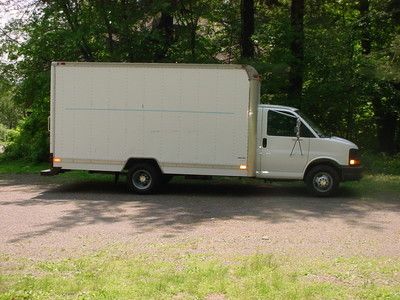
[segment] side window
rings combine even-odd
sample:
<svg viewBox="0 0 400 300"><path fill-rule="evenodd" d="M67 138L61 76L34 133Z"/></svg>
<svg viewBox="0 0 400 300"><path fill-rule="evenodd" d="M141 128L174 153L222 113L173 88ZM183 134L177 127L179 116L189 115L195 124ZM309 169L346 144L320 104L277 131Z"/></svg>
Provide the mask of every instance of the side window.
<svg viewBox="0 0 400 300"><path fill-rule="evenodd" d="M292 118L290 113L284 112L284 114L273 111L268 111L267 131L267 135L272 136L279 136L296 137L295 130L297 119L293 114Z"/></svg>
<svg viewBox="0 0 400 300"><path fill-rule="evenodd" d="M301 137L314 138L315 138L314 134L302 123L301 127L300 132Z"/></svg>

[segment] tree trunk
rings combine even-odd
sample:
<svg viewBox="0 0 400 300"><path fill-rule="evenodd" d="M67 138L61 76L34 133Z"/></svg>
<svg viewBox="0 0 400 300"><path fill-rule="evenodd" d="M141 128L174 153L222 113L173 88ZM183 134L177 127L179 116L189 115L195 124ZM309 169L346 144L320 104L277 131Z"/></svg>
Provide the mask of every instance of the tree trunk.
<svg viewBox="0 0 400 300"><path fill-rule="evenodd" d="M190 42L191 58L194 63L196 60L196 34L198 23L198 19L194 17L192 17L190 23Z"/></svg>
<svg viewBox="0 0 400 300"><path fill-rule="evenodd" d="M391 0L389 4L389 9L391 12L392 20L394 23L395 24L400 24L400 1L398 0Z"/></svg>
<svg viewBox="0 0 400 300"><path fill-rule="evenodd" d="M122 21L119 26L121 26L120 36L120 42L119 44L122 48L126 55L127 61L130 62L134 62L136 61L134 51L132 46L133 44L132 35L131 31L132 27L130 22L129 13L130 9L129 4L127 0L122 0L121 2L123 9L122 8L121 21Z"/></svg>
<svg viewBox="0 0 400 300"><path fill-rule="evenodd" d="M371 43L370 28L369 7L369 0L360 0L359 3L360 20L361 34L361 41L362 53L365 55L369 55L371 52Z"/></svg>
<svg viewBox="0 0 400 300"><path fill-rule="evenodd" d="M157 28L160 32L162 37L162 45L155 55L156 62L157 61L161 61L167 58L167 53L173 41L174 32L173 21L173 17L171 13L171 9L162 11L161 14L160 20L158 25ZM173 5L172 1L171 0L171 5Z"/></svg>
<svg viewBox="0 0 400 300"><path fill-rule="evenodd" d="M240 40L241 52L241 57L245 59L250 59L254 57L255 52L254 48L254 44L252 40L252 36L254 33L254 0L241 0L241 36Z"/></svg>
<svg viewBox="0 0 400 300"><path fill-rule="evenodd" d="M398 125L396 112L388 111L381 102L379 98L374 98L372 103L373 105L376 120L377 130L377 134L380 152L383 152L389 154L394 154L397 152L396 141L396 128Z"/></svg>
<svg viewBox="0 0 400 300"><path fill-rule="evenodd" d="M289 104L293 104L301 107L302 91L303 88L304 66L304 0L292 0L291 7L291 26L292 38L290 48L292 56L292 60L290 64L289 78L288 97Z"/></svg>
<svg viewBox="0 0 400 300"><path fill-rule="evenodd" d="M392 19L392 21L397 27L400 26L400 1L398 0L391 0L390 7ZM395 141L396 152L397 154L400 150L400 117L398 113L397 114L397 120L396 131L395 136L396 134ZM397 92L397 94L400 94L400 82L398 81L393 83L392 84L394 88Z"/></svg>

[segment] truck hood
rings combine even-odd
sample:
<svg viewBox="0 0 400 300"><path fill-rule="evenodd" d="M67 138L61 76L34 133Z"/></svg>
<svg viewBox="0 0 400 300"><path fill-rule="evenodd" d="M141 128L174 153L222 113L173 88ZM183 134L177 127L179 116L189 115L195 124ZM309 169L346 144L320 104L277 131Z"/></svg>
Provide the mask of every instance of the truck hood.
<svg viewBox="0 0 400 300"><path fill-rule="evenodd" d="M351 148L353 148L358 149L357 145L350 141L340 137L333 136L328 139L330 139L336 142L349 146Z"/></svg>

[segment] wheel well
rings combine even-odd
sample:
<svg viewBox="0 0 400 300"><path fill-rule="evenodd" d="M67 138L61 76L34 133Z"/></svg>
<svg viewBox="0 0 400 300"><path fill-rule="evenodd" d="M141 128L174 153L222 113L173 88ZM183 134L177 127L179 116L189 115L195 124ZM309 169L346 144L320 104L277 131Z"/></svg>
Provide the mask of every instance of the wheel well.
<svg viewBox="0 0 400 300"><path fill-rule="evenodd" d="M324 165L329 166L333 168L337 171L338 174L340 179L342 178L341 169L339 165L335 161L327 159L322 159L314 161L308 165L304 173L303 179L304 181L309 171L316 166L320 165Z"/></svg>
<svg viewBox="0 0 400 300"><path fill-rule="evenodd" d="M158 163L155 159L151 158L129 158L124 166L122 170L124 171L128 171L131 167L140 163L144 163L153 165L155 167L159 170L161 174L163 173Z"/></svg>

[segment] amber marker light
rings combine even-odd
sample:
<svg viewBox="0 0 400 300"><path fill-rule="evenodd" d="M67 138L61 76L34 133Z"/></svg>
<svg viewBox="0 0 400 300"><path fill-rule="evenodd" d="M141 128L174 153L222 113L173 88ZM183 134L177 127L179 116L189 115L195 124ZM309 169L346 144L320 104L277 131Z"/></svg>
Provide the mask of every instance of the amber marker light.
<svg viewBox="0 0 400 300"><path fill-rule="evenodd" d="M361 164L360 156L359 154L359 150L357 149L350 149L349 152L349 158L348 162L350 166L360 166Z"/></svg>
<svg viewBox="0 0 400 300"><path fill-rule="evenodd" d="M356 166L356 165L360 165L360 160L354 159L350 159L349 161L349 165Z"/></svg>
<svg viewBox="0 0 400 300"><path fill-rule="evenodd" d="M61 162L61 158L57 157L54 157L53 159L53 163L60 163Z"/></svg>
<svg viewBox="0 0 400 300"><path fill-rule="evenodd" d="M240 168L242 170L246 170L247 168L247 166L245 165L240 165L239 169Z"/></svg>

